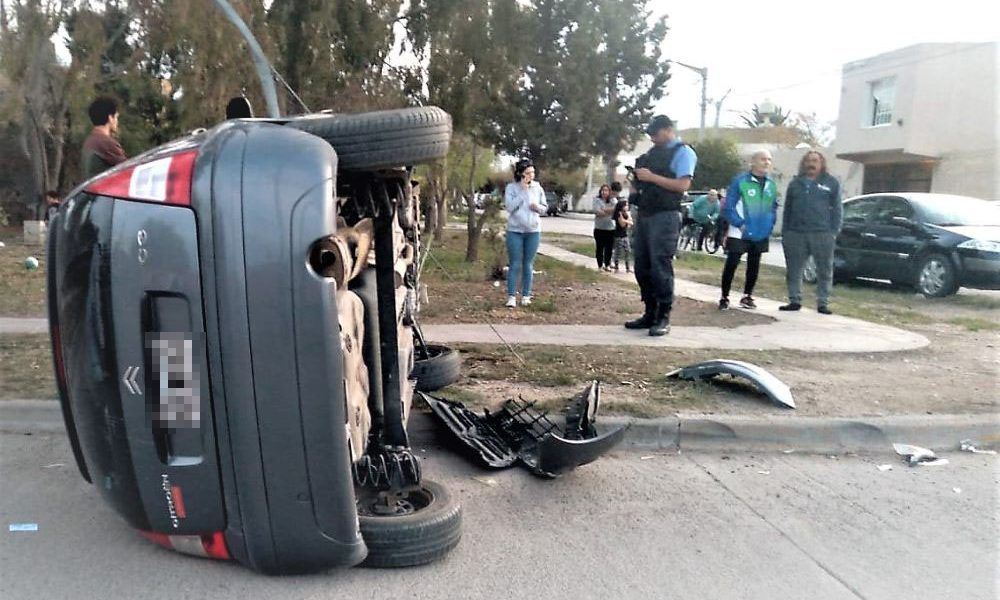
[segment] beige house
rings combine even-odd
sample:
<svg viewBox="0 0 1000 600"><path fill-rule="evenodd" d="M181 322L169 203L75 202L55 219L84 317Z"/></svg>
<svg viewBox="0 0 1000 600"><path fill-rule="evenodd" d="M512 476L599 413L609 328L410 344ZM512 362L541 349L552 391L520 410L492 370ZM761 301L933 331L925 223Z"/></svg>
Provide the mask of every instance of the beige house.
<svg viewBox="0 0 1000 600"><path fill-rule="evenodd" d="M953 193L989 199L1000 198L1000 42L982 43L935 43L919 44L844 65L835 149L837 157L860 165L863 171L861 193L896 191Z"/></svg>

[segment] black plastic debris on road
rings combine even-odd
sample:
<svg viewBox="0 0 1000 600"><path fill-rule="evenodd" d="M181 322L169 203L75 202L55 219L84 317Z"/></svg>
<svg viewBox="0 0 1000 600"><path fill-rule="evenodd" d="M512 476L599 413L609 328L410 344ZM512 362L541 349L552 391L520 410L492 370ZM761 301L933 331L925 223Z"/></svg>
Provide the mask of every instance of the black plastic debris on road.
<svg viewBox="0 0 1000 600"><path fill-rule="evenodd" d="M522 398L507 400L499 411L491 412L485 409L481 415L468 410L462 403L420 393L446 431L478 462L489 468L502 469L519 462L538 476L552 478L595 460L622 441L628 424L600 434L595 424L600 401L600 385L595 381L571 399L566 409L565 423L561 426L552 421L546 413L534 409L535 403L526 401Z"/></svg>

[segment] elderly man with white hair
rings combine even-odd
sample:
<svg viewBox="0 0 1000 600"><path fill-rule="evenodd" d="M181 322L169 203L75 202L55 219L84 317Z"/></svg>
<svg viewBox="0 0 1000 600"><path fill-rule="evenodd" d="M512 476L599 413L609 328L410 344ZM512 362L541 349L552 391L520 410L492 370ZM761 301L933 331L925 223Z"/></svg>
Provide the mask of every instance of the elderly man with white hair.
<svg viewBox="0 0 1000 600"><path fill-rule="evenodd" d="M725 219L729 224L728 239L726 245L727 256L721 283L722 291L718 309L724 310L729 308L729 293L735 273L743 254L747 254L747 264L744 294L739 303L741 307L749 309L757 308L752 295L759 271L761 254L768 251L769 237L776 221L777 203L777 187L774 181L768 177L772 164L772 157L769 151L761 150L753 154L749 171L735 177L728 188L724 213Z"/></svg>

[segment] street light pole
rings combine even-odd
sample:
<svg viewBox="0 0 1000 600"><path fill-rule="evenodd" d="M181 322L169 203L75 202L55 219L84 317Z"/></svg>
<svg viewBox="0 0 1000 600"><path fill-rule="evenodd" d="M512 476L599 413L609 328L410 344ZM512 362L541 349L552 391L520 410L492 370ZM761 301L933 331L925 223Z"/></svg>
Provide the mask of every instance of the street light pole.
<svg viewBox="0 0 1000 600"><path fill-rule="evenodd" d="M238 30L248 44L261 85L268 112L268 116L272 118L280 118L280 111L277 96L276 88L272 74L273 70L258 42L249 28L232 6L227 0L215 0L215 4Z"/></svg>
<svg viewBox="0 0 1000 600"><path fill-rule="evenodd" d="M707 67L698 67L674 60L668 60L667 63L673 63L691 70L697 73L701 76L702 89L701 92L700 115L700 126L698 138L700 142L703 139L706 122L706 116L708 100L707 99L707 77L708 71Z"/></svg>

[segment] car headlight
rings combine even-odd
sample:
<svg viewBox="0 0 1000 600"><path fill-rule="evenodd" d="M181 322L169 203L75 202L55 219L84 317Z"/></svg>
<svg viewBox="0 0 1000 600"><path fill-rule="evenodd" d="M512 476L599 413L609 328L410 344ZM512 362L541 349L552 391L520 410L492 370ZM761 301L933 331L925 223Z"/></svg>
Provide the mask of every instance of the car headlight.
<svg viewBox="0 0 1000 600"><path fill-rule="evenodd" d="M968 249L989 252L1000 253L1000 242L971 239L959 244L958 248Z"/></svg>

